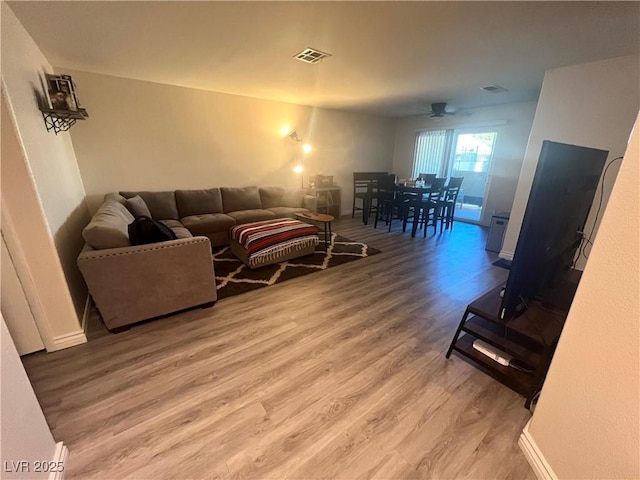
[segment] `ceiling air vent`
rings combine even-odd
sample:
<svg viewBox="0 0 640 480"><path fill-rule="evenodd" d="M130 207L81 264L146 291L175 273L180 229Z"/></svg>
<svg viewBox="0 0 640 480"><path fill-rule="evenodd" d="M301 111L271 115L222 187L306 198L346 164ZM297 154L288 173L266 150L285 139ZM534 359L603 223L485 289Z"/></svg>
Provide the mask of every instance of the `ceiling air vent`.
<svg viewBox="0 0 640 480"><path fill-rule="evenodd" d="M509 91L505 88L495 84L491 84L486 86L480 87L481 89L491 93L499 93Z"/></svg>
<svg viewBox="0 0 640 480"><path fill-rule="evenodd" d="M295 58L303 62L314 64L319 62L328 57L332 55L312 48L307 48L293 56Z"/></svg>

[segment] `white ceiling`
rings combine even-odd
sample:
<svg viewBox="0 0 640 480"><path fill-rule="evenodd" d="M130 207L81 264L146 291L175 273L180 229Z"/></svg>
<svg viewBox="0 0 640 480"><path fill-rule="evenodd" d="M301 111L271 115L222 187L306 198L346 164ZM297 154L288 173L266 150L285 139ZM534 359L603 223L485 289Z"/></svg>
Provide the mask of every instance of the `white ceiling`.
<svg viewBox="0 0 640 480"><path fill-rule="evenodd" d="M640 3L636 2L284 2L109 2L90 1L70 2L8 2L14 12L54 66L306 105L356 110L392 116L403 116L427 112L431 102L445 101L457 109L537 99L545 70L640 52ZM308 46L334 55L315 66L294 60L292 56ZM508 92L497 94L486 93L478 87L493 83L506 87Z"/></svg>

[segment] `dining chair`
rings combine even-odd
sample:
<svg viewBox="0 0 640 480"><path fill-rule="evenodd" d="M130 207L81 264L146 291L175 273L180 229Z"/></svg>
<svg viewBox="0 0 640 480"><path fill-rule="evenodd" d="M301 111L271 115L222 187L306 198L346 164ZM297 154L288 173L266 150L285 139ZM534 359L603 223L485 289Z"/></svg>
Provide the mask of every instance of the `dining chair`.
<svg viewBox="0 0 640 480"><path fill-rule="evenodd" d="M444 224L445 229L453 228L453 221L455 213L455 210L464 177L451 177L443 190L442 196L438 201L437 216L440 221L440 232L442 233Z"/></svg>
<svg viewBox="0 0 640 480"><path fill-rule="evenodd" d="M444 178L435 178L431 180L431 186L428 193L423 197L422 202L421 221L423 228L423 236L426 237L428 226L434 226L434 235L437 231L437 226L438 214L440 206L439 203L443 195L446 179Z"/></svg>
<svg viewBox="0 0 640 480"><path fill-rule="evenodd" d="M437 174L433 173L435 174L420 173L418 177L419 178L425 182L425 185L430 185L433 180L437 177Z"/></svg>
<svg viewBox="0 0 640 480"><path fill-rule="evenodd" d="M424 228L425 236L427 227L433 225L435 221L435 216L436 200L441 196L446 178L434 178L428 187L421 189L412 188L407 191L414 194L408 201L405 209L403 221L403 231L406 231L406 227L408 223L412 223L412 230L411 234L414 238L418 228Z"/></svg>
<svg viewBox="0 0 640 480"><path fill-rule="evenodd" d="M376 187L376 192L377 206L374 224L374 228L377 228L378 221L384 218L389 232L391 231L393 219L396 218L403 219L404 203L401 193L396 189L396 175L390 174L385 178L380 178L377 183Z"/></svg>
<svg viewBox="0 0 640 480"><path fill-rule="evenodd" d="M352 217L354 219L356 211L362 211L363 223L367 225L372 209L372 200L371 196L372 188L372 183L376 181L377 178L388 175L388 172L353 172L353 194ZM360 205L359 207L356 200L360 200Z"/></svg>

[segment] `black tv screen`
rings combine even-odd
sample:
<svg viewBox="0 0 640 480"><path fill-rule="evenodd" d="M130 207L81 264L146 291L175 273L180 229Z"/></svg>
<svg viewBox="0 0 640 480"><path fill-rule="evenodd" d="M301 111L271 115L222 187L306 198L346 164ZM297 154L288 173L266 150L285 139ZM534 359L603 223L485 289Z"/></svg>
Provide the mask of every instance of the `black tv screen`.
<svg viewBox="0 0 640 480"><path fill-rule="evenodd" d="M530 301L544 298L545 293L553 290L572 265L574 257L583 237L582 233L591 207L608 152L601 150L548 141L544 141L537 166L522 225L501 304L500 316L504 319L510 319L522 313Z"/></svg>

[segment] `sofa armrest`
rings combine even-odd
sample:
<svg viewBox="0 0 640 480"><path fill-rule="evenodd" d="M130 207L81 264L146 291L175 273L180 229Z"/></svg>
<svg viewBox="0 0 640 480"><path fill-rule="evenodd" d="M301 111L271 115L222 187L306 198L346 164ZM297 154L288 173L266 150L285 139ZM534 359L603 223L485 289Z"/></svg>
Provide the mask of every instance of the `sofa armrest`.
<svg viewBox="0 0 640 480"><path fill-rule="evenodd" d="M151 244L110 249L84 251L78 256L77 264L106 325L110 329L195 306L211 303L217 299L211 247L208 237L193 237Z"/></svg>
<svg viewBox="0 0 640 480"><path fill-rule="evenodd" d="M313 213L317 213L317 197L313 195L307 195L305 194L303 198L303 207L308 209L309 211Z"/></svg>

